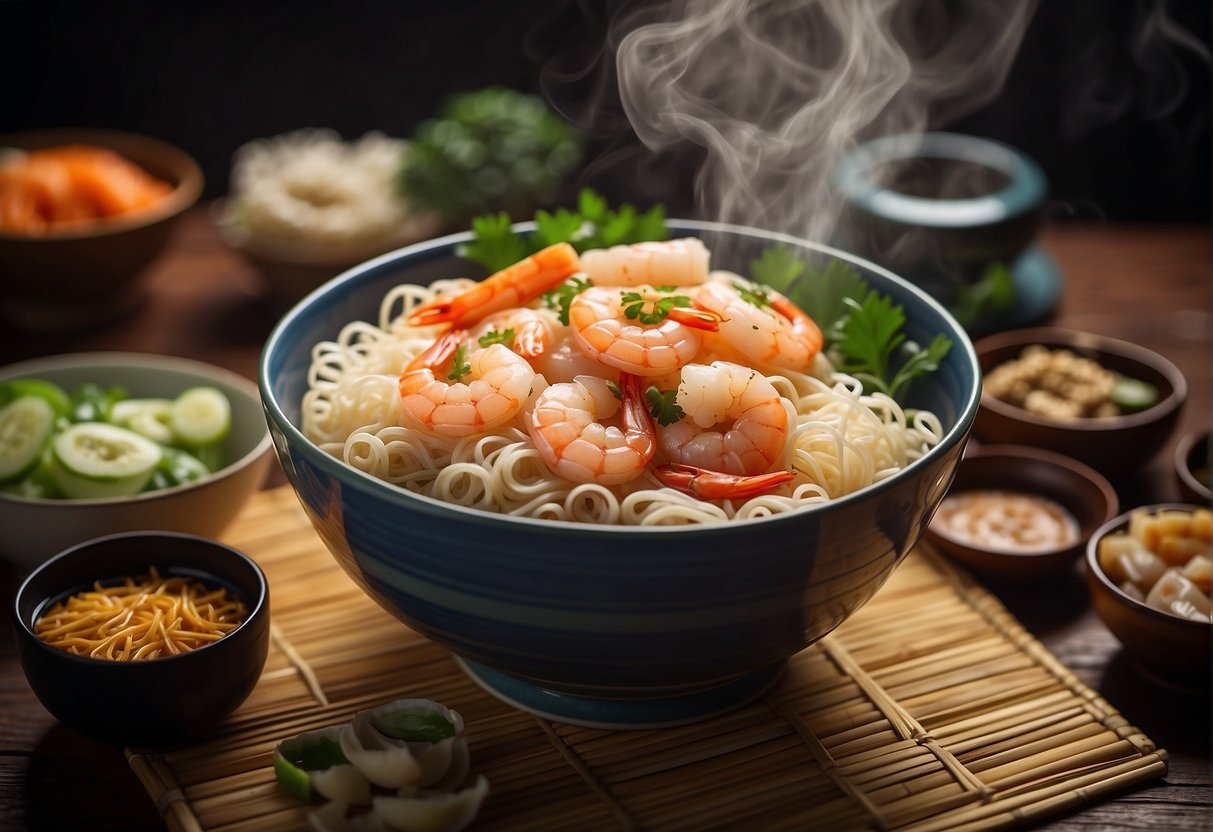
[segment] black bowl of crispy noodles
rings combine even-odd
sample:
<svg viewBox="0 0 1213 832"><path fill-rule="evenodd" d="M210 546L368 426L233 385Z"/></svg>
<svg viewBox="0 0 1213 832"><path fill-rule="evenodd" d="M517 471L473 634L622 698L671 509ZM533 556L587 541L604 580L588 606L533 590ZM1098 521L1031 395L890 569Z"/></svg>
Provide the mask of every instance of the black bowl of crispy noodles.
<svg viewBox="0 0 1213 832"><path fill-rule="evenodd" d="M64 725L92 739L128 747L165 748L205 739L247 698L259 680L269 646L268 582L257 564L238 550L202 537L171 532L132 532L99 538L76 545L39 566L22 582L11 607L19 658L31 688L45 707ZM209 635L192 642L182 631L188 624L167 627L178 653L163 644L164 639L137 625L148 608L136 608L130 621L114 623L113 632L131 635L131 652L124 656L126 636L110 643L54 607L75 597L95 606L91 599L77 593L114 591L130 578L142 589L164 588L159 596L186 594L198 604L235 605L236 610L225 625L208 628ZM182 622L189 613L169 614L169 601L160 596L161 620ZM130 657L141 646L149 650L142 659ZM64 615L63 623L53 627L56 614ZM158 580L147 580L154 566ZM80 654L68 651L73 644Z"/></svg>

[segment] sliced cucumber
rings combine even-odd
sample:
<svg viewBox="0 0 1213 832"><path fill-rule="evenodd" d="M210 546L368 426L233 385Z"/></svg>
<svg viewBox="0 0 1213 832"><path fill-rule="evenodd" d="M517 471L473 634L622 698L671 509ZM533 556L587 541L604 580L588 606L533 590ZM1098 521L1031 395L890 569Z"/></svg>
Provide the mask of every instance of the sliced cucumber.
<svg viewBox="0 0 1213 832"><path fill-rule="evenodd" d="M24 396L35 396L45 399L55 411L56 416L67 416L72 408L72 402L66 391L56 383L47 380L36 378L21 378L8 380L0 384L0 404L6 404Z"/></svg>
<svg viewBox="0 0 1213 832"><path fill-rule="evenodd" d="M1111 395L1112 402L1124 413L1132 413L1147 409L1158 403L1159 399L1157 388L1147 382L1119 375Z"/></svg>
<svg viewBox="0 0 1213 832"><path fill-rule="evenodd" d="M36 464L40 453L54 429L55 411L51 404L44 398L34 395L24 395L0 409L0 482L18 478Z"/></svg>
<svg viewBox="0 0 1213 832"><path fill-rule="evenodd" d="M110 418L113 423L128 428L161 444L171 444L174 440L175 436L171 426L173 401L165 398L146 398L144 399L126 399L114 403Z"/></svg>
<svg viewBox="0 0 1213 832"><path fill-rule="evenodd" d="M222 392L212 387L195 387L182 392L172 403L170 426L177 439L183 444L194 448L214 444L227 436L231 425L231 404Z"/></svg>
<svg viewBox="0 0 1213 832"><path fill-rule="evenodd" d="M104 423L86 422L72 425L52 439L53 457L52 474L57 485L69 499L83 499L128 496L138 493L148 481L161 459L162 451L158 444L131 430Z"/></svg>

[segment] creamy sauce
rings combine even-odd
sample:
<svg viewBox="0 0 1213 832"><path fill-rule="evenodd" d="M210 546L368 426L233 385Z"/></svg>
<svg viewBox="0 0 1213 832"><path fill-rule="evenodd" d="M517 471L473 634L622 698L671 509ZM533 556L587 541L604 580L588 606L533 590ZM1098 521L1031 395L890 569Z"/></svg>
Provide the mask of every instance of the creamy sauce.
<svg viewBox="0 0 1213 832"><path fill-rule="evenodd" d="M961 542L985 548L1018 552L1039 552L1070 544L1079 539L1078 521L1062 506L1053 500L1029 494L995 489L974 489L949 496L942 502L931 525L935 531Z"/></svg>

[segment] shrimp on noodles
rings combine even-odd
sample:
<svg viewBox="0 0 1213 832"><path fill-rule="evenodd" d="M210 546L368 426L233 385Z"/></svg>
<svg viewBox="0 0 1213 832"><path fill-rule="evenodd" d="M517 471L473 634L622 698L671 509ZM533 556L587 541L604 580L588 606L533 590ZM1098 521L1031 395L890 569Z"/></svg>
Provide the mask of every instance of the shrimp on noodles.
<svg viewBox="0 0 1213 832"><path fill-rule="evenodd" d="M415 308L408 313L406 321L411 327L447 323L453 328L464 328L476 323L492 313L523 305L558 285L579 269L579 260L575 249L567 243L556 243L488 277L463 294L448 298L441 298Z"/></svg>
<svg viewBox="0 0 1213 832"><path fill-rule="evenodd" d="M541 373L548 383L571 382L579 375L597 376L610 381L618 381L620 370L601 363L582 352L573 338L566 334L540 355L530 360L537 373Z"/></svg>
<svg viewBox="0 0 1213 832"><path fill-rule="evenodd" d="M695 294L695 305L721 316L719 335L741 356L761 367L775 367L798 371L807 370L823 347L824 338L817 324L785 296L772 289L754 284L728 272L718 272Z"/></svg>
<svg viewBox="0 0 1213 832"><path fill-rule="evenodd" d="M549 351L553 336L553 325L538 311L526 308L515 308L493 313L484 318L471 333L472 341L485 344L501 343L529 361Z"/></svg>
<svg viewBox="0 0 1213 832"><path fill-rule="evenodd" d="M686 286L700 284L708 279L710 252L699 238L681 238L668 241L635 243L585 251L581 256L581 268L595 286L620 286L659 285Z"/></svg>
<svg viewBox="0 0 1213 832"><path fill-rule="evenodd" d="M686 307L673 306L662 311L659 304L671 296L647 286L638 286L633 289L590 287L574 297L569 308L569 323L573 338L584 353L597 361L625 372L646 377L664 375L692 361L703 344L702 330L716 329L720 322L714 314Z"/></svg>
<svg viewBox="0 0 1213 832"><path fill-rule="evenodd" d="M788 470L750 476L733 475L680 464L666 464L657 467L653 473L663 484L704 500L719 500L723 499L744 500L763 494L778 486L791 481L796 475Z"/></svg>
<svg viewBox="0 0 1213 832"><path fill-rule="evenodd" d="M474 350L464 364L459 348L467 333L462 329L445 333L408 365L400 377L399 388L405 414L426 431L439 436L461 437L488 432L507 423L517 415L530 396L535 374L528 362L500 343ZM456 366L449 374L443 373L453 357Z"/></svg>
<svg viewBox="0 0 1213 832"><path fill-rule="evenodd" d="M620 379L621 399L617 399L607 384L600 379L585 377L572 382L553 384L538 395L533 409L526 414L526 426L542 459L552 472L570 481L614 485L629 482L643 473L655 450L654 423L644 400L638 377L624 373ZM610 418L620 412L621 427L603 424L603 420Z"/></svg>
<svg viewBox="0 0 1213 832"><path fill-rule="evenodd" d="M676 401L684 416L679 421L657 428L660 448L670 462L729 475L750 476L767 473L784 461L792 423L791 406L761 373L740 365L719 361L710 365L690 364L682 368Z"/></svg>

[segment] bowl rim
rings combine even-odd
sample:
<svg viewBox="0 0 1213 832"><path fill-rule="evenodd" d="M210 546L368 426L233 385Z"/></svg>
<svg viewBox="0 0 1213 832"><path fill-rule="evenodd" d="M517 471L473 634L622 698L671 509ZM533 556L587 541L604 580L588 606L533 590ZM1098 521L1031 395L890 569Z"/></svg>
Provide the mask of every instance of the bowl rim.
<svg viewBox="0 0 1213 832"><path fill-rule="evenodd" d="M1129 360L1149 368L1165 377L1172 388L1170 394L1149 408L1133 413L1114 416L1063 421L1040 416L996 398L983 387L979 406L1008 419L1056 431L1073 431L1086 434L1097 434L1143 426L1166 418L1183 406L1188 394L1187 380L1178 367L1162 354L1136 344L1103 334L1061 327L1031 327L1006 331L985 336L973 344L979 361L992 350L1018 346L1022 349L1035 344L1053 345L1078 350L1086 349ZM983 379L988 371L980 369Z"/></svg>
<svg viewBox="0 0 1213 832"><path fill-rule="evenodd" d="M1194 493L1202 496L1206 500L1213 501L1213 489L1196 478L1189 464L1189 459L1200 443L1209 444L1213 439L1213 431L1207 429L1184 432L1180 437L1176 445L1173 457L1173 462L1176 475L1186 487Z"/></svg>
<svg viewBox="0 0 1213 832"><path fill-rule="evenodd" d="M927 227L957 229L985 226L1028 214L1042 206L1047 194L1047 180L1040 166L1021 150L1003 142L973 135L949 132L926 132L885 135L863 142L845 155L835 168L833 181L846 200L874 216L903 223ZM1007 185L995 192L975 197L955 199L937 199L908 195L877 184L867 175L875 165L896 159L928 158L967 162L995 170L1009 178Z"/></svg>
<svg viewBox="0 0 1213 832"><path fill-rule="evenodd" d="M1123 592L1100 567L1098 560L1098 544L1103 537L1127 524L1134 514L1141 513L1155 514L1166 510L1181 510L1190 512L1198 508L1208 508L1194 504L1173 502L1146 504L1124 511L1101 526L1092 534L1087 543L1085 557L1088 573L1121 604L1127 604L1128 608L1160 622L1167 622L1194 629L1213 627L1213 625L1169 614L1153 608Z"/></svg>
<svg viewBox="0 0 1213 832"><path fill-rule="evenodd" d="M252 402L261 402L260 390L254 382L226 368L189 358L153 353L115 351L108 352L64 353L30 359L0 367L0 381L36 374L39 369L111 368L115 366L142 369L166 370L204 378L214 378L238 390ZM76 506L103 507L108 505L149 503L214 483L254 463L272 447L272 437L266 424L255 446L245 454L198 480L125 497L108 497L85 499L36 499L0 492L0 501L20 505L36 506L43 510L70 510Z"/></svg>
<svg viewBox="0 0 1213 832"><path fill-rule="evenodd" d="M1104 497L1104 519L1093 526L1097 530L1119 513L1119 498L1115 489L1107 478L1088 465L1072 457L1047 449L1011 443L969 445L957 468L957 478L966 460L982 458L1001 458L1015 462L1030 460L1042 463L1085 479L1097 488ZM933 538L941 538L950 544L983 554L1014 560L1057 556L1072 551L1076 556L1088 542L1082 536L1082 527L1079 523L1079 537L1068 544L1027 551L1018 551L989 547L967 541L934 529L932 523L928 523L926 533ZM1012 482L1006 490L1023 491ZM954 493L950 488L945 500ZM1069 512L1069 506L1062 505Z"/></svg>
<svg viewBox="0 0 1213 832"><path fill-rule="evenodd" d="M472 239L472 231L462 231L396 249L348 269L305 295L280 318L264 343L258 367L258 381L267 418L286 434L283 444L303 448L310 462L347 486L392 502L405 502L426 507L428 512L447 515L492 527L515 528L519 526L550 530L554 527L552 520L509 515L450 503L389 484L347 464L320 449L283 412L270 384L270 360L287 329L324 295L366 273L381 269L403 258L437 252ZM777 232L722 222L668 218L666 224L673 232L722 233L757 237L777 243L805 248L859 265L899 285L948 322L960 336L952 346L961 349L978 382L957 408L956 422L926 454L911 462L901 471L911 471L948 452L968 437L979 409L981 369L972 342L961 325L943 305L917 287L887 269L840 249ZM742 523L707 523L684 526L637 526L601 523L565 522L556 526L570 534L589 533L597 534L709 536L731 528L758 529L767 524L787 523L822 506L844 506L893 487L895 476L826 502L792 511L748 519ZM515 232L534 231L535 222L520 222L512 225Z"/></svg>
<svg viewBox="0 0 1213 832"><path fill-rule="evenodd" d="M50 230L36 235L15 233L0 229L0 241L51 244L71 240L100 239L138 228L149 226L184 212L201 198L205 178L199 163L181 147L152 135L108 128L72 127L52 127L16 131L0 134L0 147L6 147L11 142L25 142L40 147L69 143L95 144L111 149L114 143L140 145L163 154L182 169L183 174L171 192L147 208L103 218L83 225ZM135 159L129 160L143 167L143 163Z"/></svg>
<svg viewBox="0 0 1213 832"><path fill-rule="evenodd" d="M142 530L103 535L72 545L43 562L22 579L9 605L11 618L19 629L18 635L48 654L83 667L132 668L131 672L147 672L136 669L153 667L163 662L180 663L200 654L208 647L216 646L251 627L254 621L268 613L269 582L264 570L250 556L228 544L198 535L170 531ZM206 645L179 654L136 662L99 659L78 655L53 647L38 637L20 612L21 603L32 582L58 563L76 556L79 550L114 540L128 540L135 538L162 538L172 541L188 540L195 545L205 545L212 550L214 556L230 558L247 567L257 582L256 598L248 599L249 612L240 624L211 645ZM43 606L51 597L42 597L36 601ZM222 584L214 575L205 574L212 581ZM198 572L206 573L205 568L198 568ZM123 672L119 669L105 672Z"/></svg>

